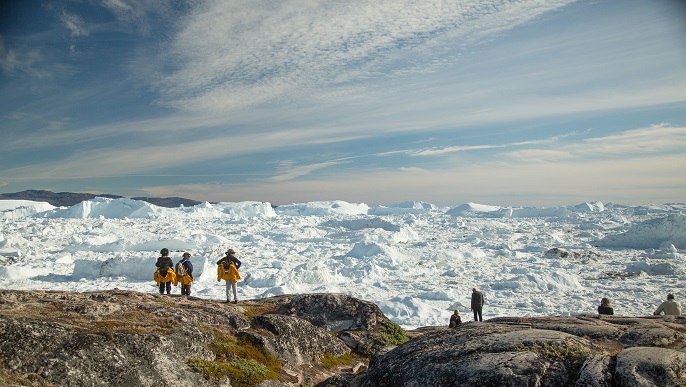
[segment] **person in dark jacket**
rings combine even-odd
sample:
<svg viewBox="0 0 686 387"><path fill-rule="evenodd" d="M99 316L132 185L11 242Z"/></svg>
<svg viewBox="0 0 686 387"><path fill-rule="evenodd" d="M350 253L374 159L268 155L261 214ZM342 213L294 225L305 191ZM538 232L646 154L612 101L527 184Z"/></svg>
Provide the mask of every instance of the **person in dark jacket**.
<svg viewBox="0 0 686 387"><path fill-rule="evenodd" d="M172 282L171 275L166 273L170 272L174 273L172 269L174 264L172 260L169 256L169 250L166 248L162 248L160 252L161 256L157 259L156 264L157 269L158 267L159 277L163 279L159 283L159 290L160 294L164 294L165 290L168 295L170 294Z"/></svg>
<svg viewBox="0 0 686 387"><path fill-rule="evenodd" d="M471 305L471 309L474 315L474 321L482 321L482 309L484 302L484 298L482 292L476 290L476 288L472 288Z"/></svg>
<svg viewBox="0 0 686 387"><path fill-rule="evenodd" d="M194 280L193 275L193 266L190 260L191 254L187 252L185 252L181 261L176 264L176 273L178 280L181 284L181 295L190 296L191 292L191 284Z"/></svg>
<svg viewBox="0 0 686 387"><path fill-rule="evenodd" d="M227 303L230 302L230 289L233 289L234 300L233 303L237 303L237 281L241 278L238 271L242 262L235 257L235 252L233 249L229 249L226 253L225 257L221 258L217 263L218 267L217 271L218 275L217 281L221 281L223 278L226 282L226 295Z"/></svg>
<svg viewBox="0 0 686 387"><path fill-rule="evenodd" d="M456 309L452 315L451 315L449 324L449 328L455 328L462 323L460 315L459 310Z"/></svg>
<svg viewBox="0 0 686 387"><path fill-rule="evenodd" d="M613 308L611 305L609 298L602 298L600 304L597 309L598 313L598 314L609 315L613 315L614 313Z"/></svg>

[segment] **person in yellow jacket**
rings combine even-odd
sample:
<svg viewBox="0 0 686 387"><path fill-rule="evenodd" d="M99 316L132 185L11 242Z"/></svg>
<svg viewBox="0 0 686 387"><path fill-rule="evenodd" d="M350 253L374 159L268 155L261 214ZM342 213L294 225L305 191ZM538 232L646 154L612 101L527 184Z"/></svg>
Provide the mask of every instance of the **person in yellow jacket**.
<svg viewBox="0 0 686 387"><path fill-rule="evenodd" d="M177 263L175 268L175 272L179 283L181 283L181 295L190 296L191 292L191 284L194 280L193 275L193 266L190 260L191 254L187 252L184 252L182 260Z"/></svg>
<svg viewBox="0 0 686 387"><path fill-rule="evenodd" d="M226 282L226 295L227 303L230 302L230 289L233 289L233 293L234 299L233 303L237 303L237 288L236 284L239 279L241 279L238 269L241 265L241 261L235 257L235 252L233 249L229 249L226 253L225 257L221 258L217 263L217 281L220 282L223 278Z"/></svg>
<svg viewBox="0 0 686 387"><path fill-rule="evenodd" d="M172 282L176 286L178 282L176 275L172 269L173 265L173 262L169 256L169 251L166 247L160 250L161 256L157 260L156 265L157 269L154 274L154 279L159 287L160 294L164 294L165 290L167 295L169 295L171 291L171 286Z"/></svg>

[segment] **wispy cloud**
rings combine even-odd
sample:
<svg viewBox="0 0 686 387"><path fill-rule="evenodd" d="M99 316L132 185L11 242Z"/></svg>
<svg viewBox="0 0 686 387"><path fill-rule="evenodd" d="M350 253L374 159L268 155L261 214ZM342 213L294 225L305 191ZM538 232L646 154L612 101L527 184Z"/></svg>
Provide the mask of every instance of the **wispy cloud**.
<svg viewBox="0 0 686 387"><path fill-rule="evenodd" d="M553 9L566 5L569 1L533 1L445 2L437 0L419 3L411 1L371 2L366 1L320 2L282 1L277 3L213 1L195 10L176 35L165 58L175 70L158 84L163 103L180 109L216 111L242 107L274 100L289 95L304 97L332 85L343 88L359 81L370 81L382 73L410 71L441 64L432 56L410 61L406 56L418 50L429 50L433 43L441 39L463 39L467 45L514 27Z"/></svg>
<svg viewBox="0 0 686 387"><path fill-rule="evenodd" d="M505 148L522 147L533 145L552 144L560 140L568 137L577 136L581 133L577 132L572 132L558 135L543 139L500 144L463 145L461 146L451 146L435 147L417 150L407 150L402 152L410 156L441 156L452 153L461 152L480 150ZM590 129L585 132L588 133Z"/></svg>
<svg viewBox="0 0 686 387"><path fill-rule="evenodd" d="M686 85L684 27L662 2L637 4L626 8L615 2L516 0L443 1L386 0L316 1L132 0L64 1L46 4L44 29L33 23L18 34L0 37L0 65L7 92L0 96L0 115L5 119L0 147L1 181L40 181L43 185L110 176L149 176L150 190L221 201L220 195L274 201L338 198L355 201L383 198L384 202L441 197L440 202L479 201L479 191L526 196L528 190L559 197L567 190L620 193L636 185L618 173L624 167L655 186L683 187L673 176L685 148L683 115ZM542 181L558 180L554 187L539 187ZM636 29L630 22L639 19L646 25ZM69 52L69 45L78 45L79 51ZM663 120L675 123L646 126Z"/></svg>
<svg viewBox="0 0 686 387"><path fill-rule="evenodd" d="M145 36L149 36L153 31L157 23L176 23L182 15L180 12L188 7L194 6L197 3L193 1L180 2L172 0L103 0L100 5L111 12L117 19L121 23L127 27Z"/></svg>
<svg viewBox="0 0 686 387"><path fill-rule="evenodd" d="M0 69L6 76L13 76L16 71L39 79L44 79L48 77L50 72L42 68L45 64L44 57L39 49L11 49L7 48L3 36L0 36Z"/></svg>
<svg viewBox="0 0 686 387"><path fill-rule="evenodd" d="M277 175L268 180L279 182L291 180L295 179L295 178L308 175L314 171L326 168L341 163L334 161L328 161L330 162L325 162L307 165L295 166L288 162L285 162L280 165L278 169L279 171Z"/></svg>
<svg viewBox="0 0 686 387"><path fill-rule="evenodd" d="M429 170L406 168L396 170L337 175L335 179L319 178L273 182L265 186L263 182L249 182L150 186L144 189L153 196L179 196L215 201L227 201L227 191L231 201L253 200L266 201L276 204L300 203L309 201L337 199L373 205L385 205L408 200L429 200L436 205L455 205L470 202L501 205L551 206L609 199L624 204L668 203L684 194L683 170L686 160L685 155L655 155L648 158L628 158L620 161L614 160L571 160L542 164L499 163L446 170Z"/></svg>
<svg viewBox="0 0 686 387"><path fill-rule="evenodd" d="M664 124L654 125L644 128L629 130L606 136L588 138L580 141L544 149L533 148L508 152L505 156L519 162L534 163L557 162L564 160L576 159L591 160L649 156L649 155L682 153L686 147L686 127L674 127Z"/></svg>
<svg viewBox="0 0 686 387"><path fill-rule="evenodd" d="M307 146L316 146L348 138L343 136L339 137L329 132L325 134L316 129L295 129L263 133L257 141L254 133L226 133L196 138L183 142L172 141L170 144L163 141L155 141L151 144L138 142L118 147L99 147L74 153L71 157L60 161L38 162L19 168L4 169L3 175L16 178L29 175L34 177L79 178L148 174L169 168L227 158L227 148L231 157L265 154L279 150ZM294 166L287 163L282 164L273 180L281 181L305 175L319 169L345 162L345 157L314 164ZM51 135L45 145L59 138L62 143L70 138L79 139L66 132L59 132ZM122 135L112 130L104 131L112 136ZM42 141L38 138L24 144L28 146L33 142ZM93 132L100 133L102 128L92 128ZM138 128L146 123L138 123Z"/></svg>
<svg viewBox="0 0 686 387"><path fill-rule="evenodd" d="M59 16L59 18L62 23L70 32L72 37L84 37L89 35L89 31L87 30L84 22L79 15L63 11Z"/></svg>

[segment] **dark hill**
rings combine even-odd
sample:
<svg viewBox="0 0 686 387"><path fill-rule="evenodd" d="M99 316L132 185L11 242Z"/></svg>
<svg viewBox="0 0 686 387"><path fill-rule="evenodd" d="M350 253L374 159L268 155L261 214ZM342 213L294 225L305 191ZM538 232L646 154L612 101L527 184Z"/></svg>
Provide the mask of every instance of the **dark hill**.
<svg viewBox="0 0 686 387"><path fill-rule="evenodd" d="M124 198L122 196L107 194L78 193L68 192L61 192L57 193L44 190L28 190L20 192L0 194L0 200L26 200L47 202L54 206L62 207L63 206L70 206L98 197L113 198L111 199ZM162 198L136 197L133 200L141 200L159 206L173 208L181 205L190 206L200 204L201 202L189 199L176 197Z"/></svg>
<svg viewBox="0 0 686 387"><path fill-rule="evenodd" d="M66 192L57 192L59 193L43 190L28 190L20 192L0 194L0 200L26 200L47 202L54 206L71 206L98 196L115 199L118 198L122 198L122 196L103 194L80 193Z"/></svg>
<svg viewBox="0 0 686 387"><path fill-rule="evenodd" d="M163 207L167 207L172 208L178 207L182 205L185 206L192 206L200 204L201 202L194 200L185 198L175 197L167 197L163 198L155 197L134 197L131 199L145 201L152 204Z"/></svg>

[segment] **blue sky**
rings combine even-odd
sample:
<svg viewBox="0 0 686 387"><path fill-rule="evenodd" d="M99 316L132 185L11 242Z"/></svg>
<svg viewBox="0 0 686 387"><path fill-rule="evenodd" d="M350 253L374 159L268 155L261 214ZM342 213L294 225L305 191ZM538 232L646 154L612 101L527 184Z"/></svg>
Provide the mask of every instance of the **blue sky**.
<svg viewBox="0 0 686 387"><path fill-rule="evenodd" d="M0 7L0 193L31 189L117 194L125 196L178 196L211 201L268 201L276 205L333 199L381 206L414 199L448 206L469 202L500 205L554 206L594 201L634 204L682 202L686 199L686 4L677 0L618 0L584 1L553 0L385 1L293 1L54 0L48 1L4 1Z"/></svg>

